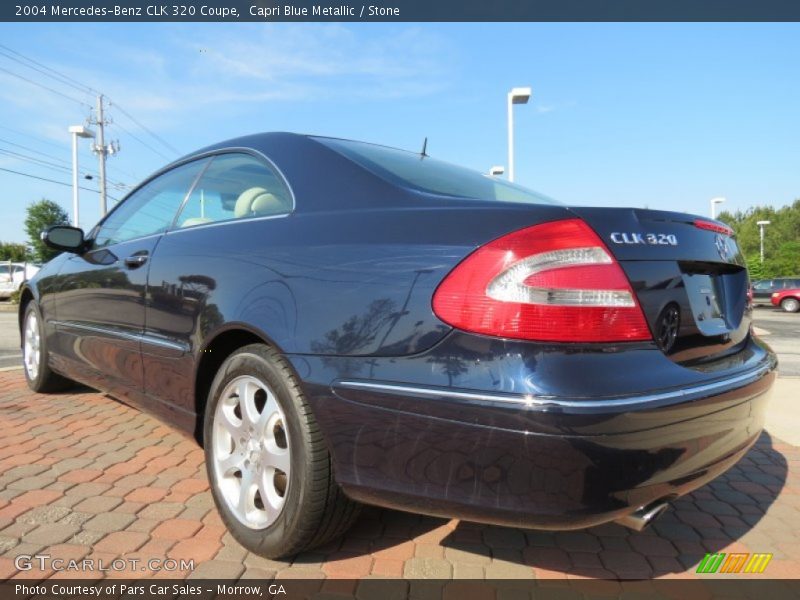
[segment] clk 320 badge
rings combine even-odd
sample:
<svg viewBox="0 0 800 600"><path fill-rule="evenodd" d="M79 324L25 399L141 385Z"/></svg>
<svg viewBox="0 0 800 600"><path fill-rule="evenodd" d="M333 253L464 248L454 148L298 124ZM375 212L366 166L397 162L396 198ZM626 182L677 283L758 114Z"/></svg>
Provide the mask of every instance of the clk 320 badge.
<svg viewBox="0 0 800 600"><path fill-rule="evenodd" d="M616 244L641 245L659 245L678 246L677 235L669 234L641 233L630 232L613 232L610 236L611 241Z"/></svg>

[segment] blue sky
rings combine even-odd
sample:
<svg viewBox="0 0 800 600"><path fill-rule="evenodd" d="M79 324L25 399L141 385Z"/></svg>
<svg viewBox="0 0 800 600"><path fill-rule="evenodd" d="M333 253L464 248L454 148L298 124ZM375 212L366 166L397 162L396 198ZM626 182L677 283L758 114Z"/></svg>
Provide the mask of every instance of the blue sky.
<svg viewBox="0 0 800 600"><path fill-rule="evenodd" d="M341 136L418 150L427 135L430 155L481 170L506 162L506 93L512 86L531 86L535 92L530 104L516 108L516 181L570 204L641 206L708 214L710 197L726 196L726 209L744 209L755 204L785 205L800 196L800 26L793 24L16 24L0 23L0 43L110 96L118 105L183 153L243 133L281 130ZM0 147L69 167L70 143L66 127L84 121L88 108L0 71ZM122 152L108 161L110 179L130 186L176 156L111 105L110 139L119 139ZM71 210L71 188L0 172L3 205L0 241L24 241L25 206L44 196ZM0 153L0 166L69 183L70 173ZM0 55L0 66L91 104L92 98ZM99 217L96 192L81 192L81 225L89 228ZM81 166L96 169L96 160L83 144Z"/></svg>

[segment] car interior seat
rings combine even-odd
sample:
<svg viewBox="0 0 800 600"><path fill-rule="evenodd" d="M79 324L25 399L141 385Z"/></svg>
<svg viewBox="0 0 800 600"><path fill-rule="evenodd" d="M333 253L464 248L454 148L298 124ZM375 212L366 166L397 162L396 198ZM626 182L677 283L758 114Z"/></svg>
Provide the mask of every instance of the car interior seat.
<svg viewBox="0 0 800 600"><path fill-rule="evenodd" d="M194 217L184 220L181 224L181 228L191 227L192 226L209 223L213 222L213 220L209 218L201 217Z"/></svg>
<svg viewBox="0 0 800 600"><path fill-rule="evenodd" d="M235 204L234 213L235 218L242 218L254 216L265 216L281 214L290 211L290 206L286 201L262 187L253 187L246 190L240 194Z"/></svg>

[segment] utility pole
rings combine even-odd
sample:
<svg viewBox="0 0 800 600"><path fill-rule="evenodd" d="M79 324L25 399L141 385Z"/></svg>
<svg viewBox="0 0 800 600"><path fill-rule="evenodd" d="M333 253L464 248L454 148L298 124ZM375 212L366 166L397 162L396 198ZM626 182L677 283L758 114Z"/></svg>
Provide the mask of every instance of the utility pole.
<svg viewBox="0 0 800 600"><path fill-rule="evenodd" d="M99 148L98 152L99 156L99 168L100 204L100 212L101 216L105 215L107 211L107 205L106 170L106 158L107 150L104 144L104 128L105 122L104 117L103 94L97 96L98 144Z"/></svg>
<svg viewBox="0 0 800 600"><path fill-rule="evenodd" d="M106 159L108 155L112 155L118 152L118 146L114 142L105 146L104 127L111 122L106 120L104 114L104 96L101 94L97 96L96 117L93 121L89 121L97 126L97 143L93 145L93 152L97 154L99 159L99 178L100 214L102 218L107 212L107 192L106 169Z"/></svg>

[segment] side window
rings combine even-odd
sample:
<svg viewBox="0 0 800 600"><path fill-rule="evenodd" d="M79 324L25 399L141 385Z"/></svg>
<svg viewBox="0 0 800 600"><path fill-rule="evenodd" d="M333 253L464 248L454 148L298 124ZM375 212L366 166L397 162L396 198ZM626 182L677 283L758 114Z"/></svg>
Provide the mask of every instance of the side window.
<svg viewBox="0 0 800 600"><path fill-rule="evenodd" d="M176 227L182 228L222 221L285 214L292 210L291 194L277 173L264 163L251 155L239 153L217 155L202 175L177 220Z"/></svg>
<svg viewBox="0 0 800 600"><path fill-rule="evenodd" d="M95 236L94 247L101 247L166 231L172 223L178 210L196 178L209 160L205 159L183 165L165 173L150 182L135 192L116 208L100 226Z"/></svg>

